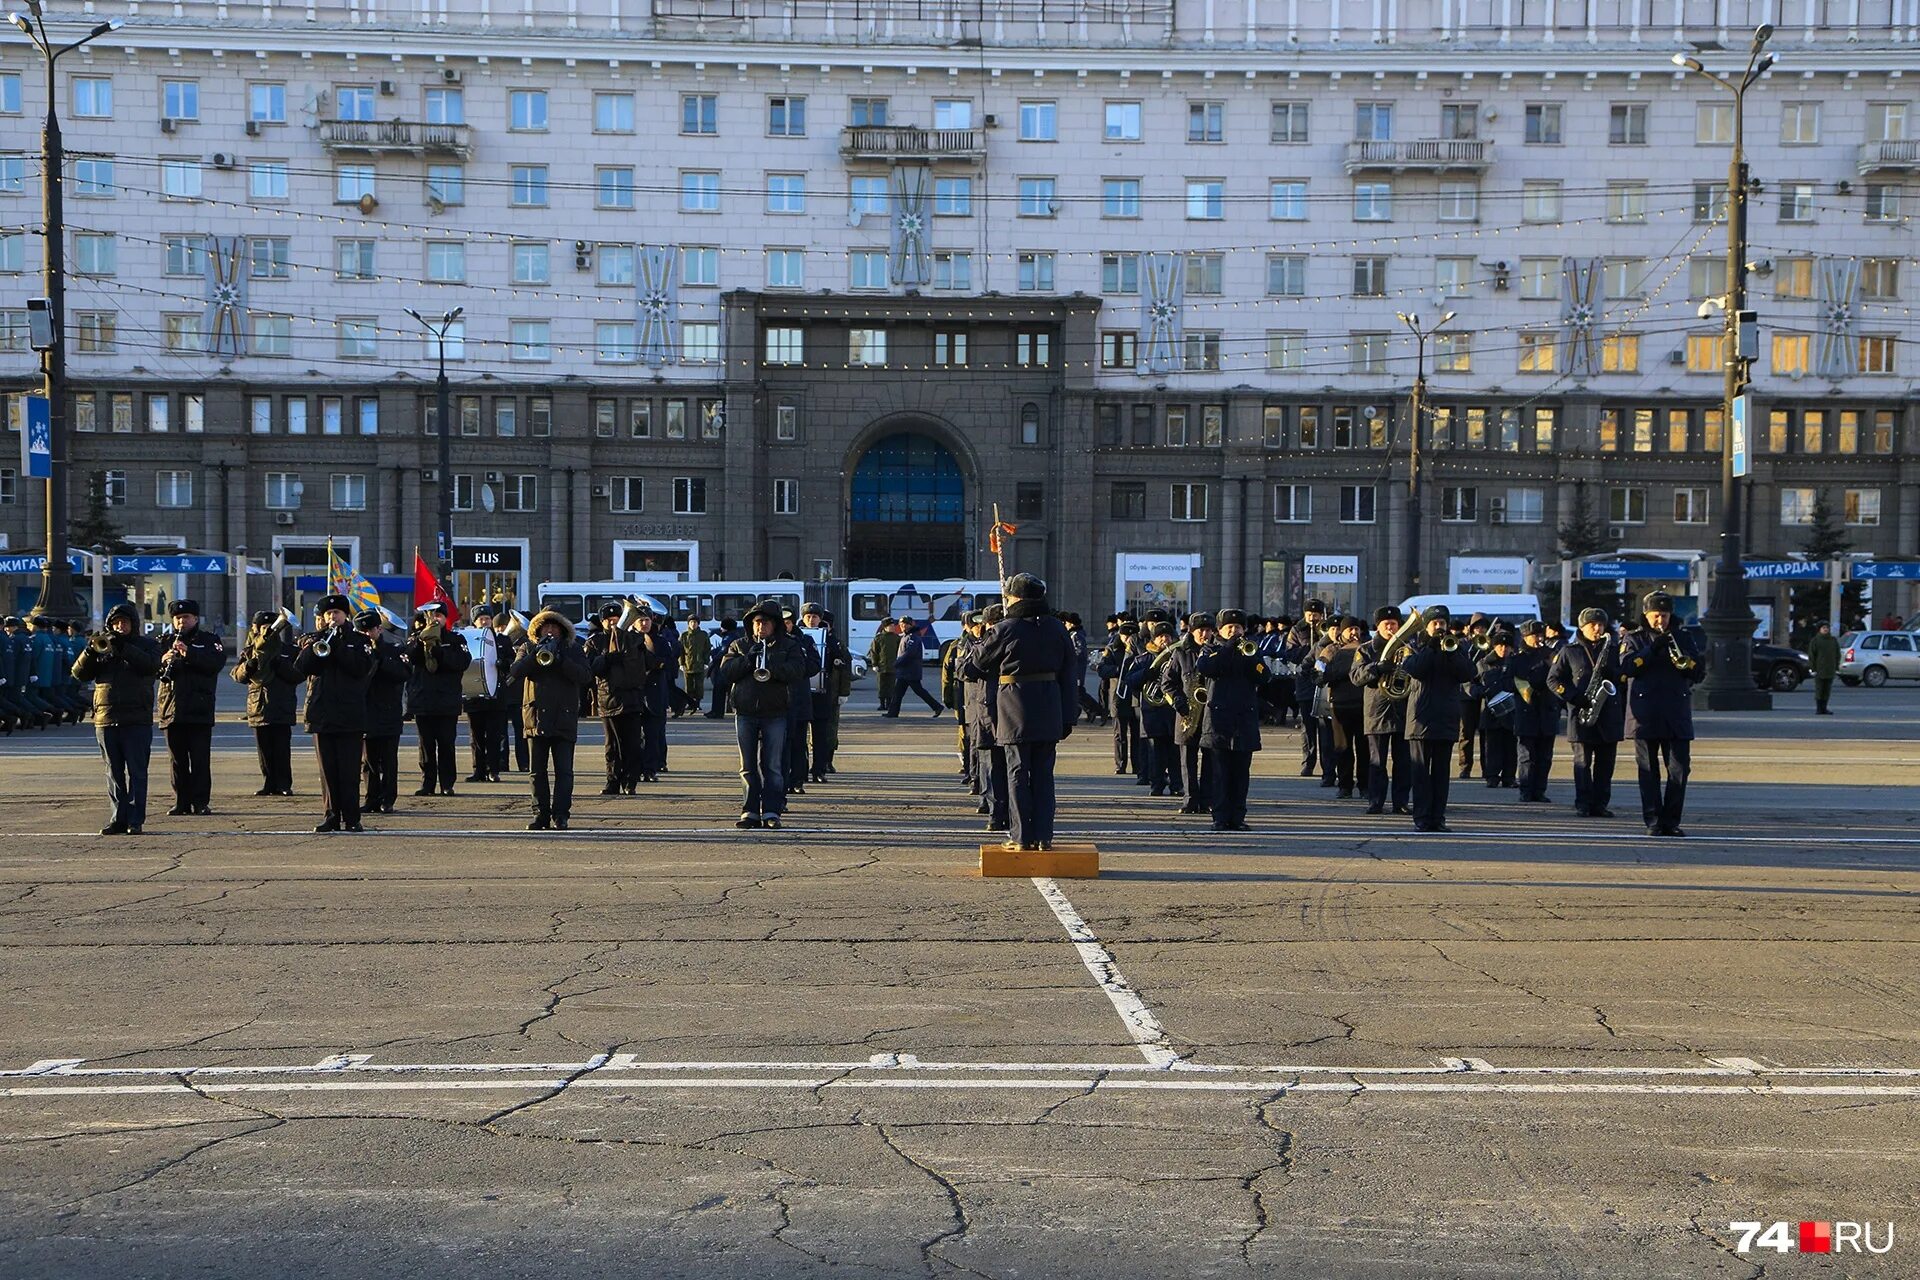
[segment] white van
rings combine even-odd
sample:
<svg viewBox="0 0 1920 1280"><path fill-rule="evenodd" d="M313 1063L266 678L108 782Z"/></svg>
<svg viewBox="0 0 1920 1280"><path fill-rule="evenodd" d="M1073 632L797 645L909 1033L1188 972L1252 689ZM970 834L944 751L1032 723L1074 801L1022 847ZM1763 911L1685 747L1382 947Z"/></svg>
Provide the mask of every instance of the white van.
<svg viewBox="0 0 1920 1280"><path fill-rule="evenodd" d="M1540 617L1538 596L1531 594L1513 594L1419 595L1410 597L1399 603L1403 615L1435 605L1445 605L1454 621L1462 623L1476 612L1514 626Z"/></svg>

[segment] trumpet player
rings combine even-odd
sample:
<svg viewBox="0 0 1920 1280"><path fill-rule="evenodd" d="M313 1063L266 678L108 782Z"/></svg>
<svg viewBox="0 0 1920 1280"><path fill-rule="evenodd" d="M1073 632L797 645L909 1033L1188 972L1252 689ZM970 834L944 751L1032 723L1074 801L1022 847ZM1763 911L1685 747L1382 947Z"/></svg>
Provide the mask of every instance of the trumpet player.
<svg viewBox="0 0 1920 1280"><path fill-rule="evenodd" d="M1350 680L1364 690L1362 714L1367 743L1366 793L1368 814L1384 813L1390 791L1394 814L1410 814L1411 768L1405 733L1406 691L1398 685L1398 661L1382 661L1381 654L1405 621L1398 606L1385 605L1375 611L1374 636L1357 650L1350 672Z"/></svg>
<svg viewBox="0 0 1920 1280"><path fill-rule="evenodd" d="M1173 707L1166 694L1160 691L1158 676L1171 658L1175 627L1168 621L1157 621L1147 625L1146 647L1127 661L1120 678L1121 686L1138 707L1143 746L1145 773L1151 796L1165 796L1170 788L1176 795L1181 793Z"/></svg>
<svg viewBox="0 0 1920 1280"><path fill-rule="evenodd" d="M574 778L574 756L583 691L592 679L592 670L567 618L551 608L538 612L528 629L531 641L514 661L509 675L522 685L520 716L531 750L532 789L536 812L528 830L568 829Z"/></svg>
<svg viewBox="0 0 1920 1280"><path fill-rule="evenodd" d="M292 663L295 675L307 682L304 724L314 739L321 779L324 816L315 832L361 831L360 778L366 722L366 692L373 665L365 640L348 626L351 604L343 594L324 595L316 607L317 630L302 636Z"/></svg>
<svg viewBox="0 0 1920 1280"><path fill-rule="evenodd" d="M601 795L633 794L642 778L651 781L644 756L651 678L664 659L652 633L637 630L633 607L610 602L601 608L598 628L586 639L585 654L593 679L596 708L604 730L605 781Z"/></svg>
<svg viewBox="0 0 1920 1280"><path fill-rule="evenodd" d="M422 779L415 796L453 795L457 773L456 740L461 709L464 675L474 659L463 637L447 631L445 606L436 601L421 606L414 614L407 650L410 669L409 705L419 738L418 761Z"/></svg>
<svg viewBox="0 0 1920 1280"><path fill-rule="evenodd" d="M1201 725L1201 746L1210 756L1213 788L1212 809L1214 831L1243 831L1251 829L1246 821L1252 757L1261 748L1259 686L1269 675L1269 669L1246 634L1246 614L1234 608L1218 613L1218 640L1199 649L1193 668L1209 692Z"/></svg>
<svg viewBox="0 0 1920 1280"><path fill-rule="evenodd" d="M1407 735L1413 771L1411 797L1415 830L1447 832L1446 817L1452 750L1460 735L1463 685L1474 678L1475 669L1470 647L1457 641L1449 634L1450 613L1444 605L1433 605L1423 612L1426 634L1415 639L1401 668L1410 681L1407 703Z"/></svg>
<svg viewBox="0 0 1920 1280"><path fill-rule="evenodd" d="M1322 774L1324 785L1333 786L1333 765L1325 714L1316 709L1316 692L1320 687L1319 653L1326 641L1327 607L1324 601L1314 597L1305 601L1302 620L1289 629L1283 652L1285 660L1296 667L1294 701L1300 720L1301 744L1301 777L1311 777L1317 772Z"/></svg>
<svg viewBox="0 0 1920 1280"><path fill-rule="evenodd" d="M224 668L228 656L221 639L200 626L199 606L195 600L183 598L174 600L169 611L171 626L169 636L163 643L159 681L157 721L164 733L169 755L174 803L168 813L174 816L211 813L211 747L218 673Z"/></svg>
<svg viewBox="0 0 1920 1280"><path fill-rule="evenodd" d="M1573 761L1574 813L1582 817L1613 818L1609 806L1619 744L1624 736L1625 701L1620 695L1624 680L1619 664L1618 645L1610 633L1608 614L1600 608L1586 608L1578 616L1578 638L1558 652L1547 676L1550 689L1571 708L1567 732Z"/></svg>
<svg viewBox="0 0 1920 1280"><path fill-rule="evenodd" d="M135 605L126 602L115 606L106 614L105 629L89 638L88 646L74 662L71 671L78 682L93 681L93 722L106 770L111 816L101 835L140 834L144 826L153 729L155 681L160 665L160 646L138 631L139 614Z"/></svg>
<svg viewBox="0 0 1920 1280"><path fill-rule="evenodd" d="M246 720L253 729L263 783L256 796L292 796L291 731L295 719L298 686L287 650L290 627L284 615L269 609L253 614L246 641L231 673L232 680L247 686Z"/></svg>
<svg viewBox="0 0 1920 1280"><path fill-rule="evenodd" d="M1676 624L1671 595L1655 590L1642 598L1643 626L1628 633L1620 645L1620 665L1628 686L1625 734L1634 740L1643 819L1650 835L1679 838L1686 834L1680 827L1690 766L1690 748L1694 733L1691 711L1691 689L1705 676L1700 650Z"/></svg>
<svg viewBox="0 0 1920 1280"><path fill-rule="evenodd" d="M367 714L363 751L364 800L362 807L365 812L391 813L397 796L398 751L406 715L406 693L411 674L407 651L383 638L384 618L378 610L367 609L354 616L354 629L366 641L372 665L367 686Z"/></svg>
<svg viewBox="0 0 1920 1280"><path fill-rule="evenodd" d="M717 678L725 684L734 713L744 792L742 812L735 825L743 829L778 828L785 811L785 772L787 720L792 688L806 680L806 659L800 643L785 632L780 604L763 600L744 616L746 633L727 647L717 668Z"/></svg>
<svg viewBox="0 0 1920 1280"><path fill-rule="evenodd" d="M1513 729L1517 750L1517 779L1521 802L1549 804L1547 789L1553 761L1553 750L1561 709L1560 699L1552 690L1549 678L1554 654L1546 645L1547 626L1536 618L1521 624L1519 649L1509 662L1519 703L1515 711Z"/></svg>

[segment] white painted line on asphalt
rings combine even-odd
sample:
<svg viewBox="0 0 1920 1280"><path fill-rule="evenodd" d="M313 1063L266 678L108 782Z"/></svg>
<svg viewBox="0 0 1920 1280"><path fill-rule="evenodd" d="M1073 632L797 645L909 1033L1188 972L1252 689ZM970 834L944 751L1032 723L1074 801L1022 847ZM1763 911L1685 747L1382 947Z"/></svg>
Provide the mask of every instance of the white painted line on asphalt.
<svg viewBox="0 0 1920 1280"><path fill-rule="evenodd" d="M1179 1058L1159 1021L1120 972L1112 955L1081 917L1052 878L1034 877L1033 882L1075 945L1083 963L1113 1005L1132 1038L1149 1065L1162 1068L1171 1067Z"/></svg>

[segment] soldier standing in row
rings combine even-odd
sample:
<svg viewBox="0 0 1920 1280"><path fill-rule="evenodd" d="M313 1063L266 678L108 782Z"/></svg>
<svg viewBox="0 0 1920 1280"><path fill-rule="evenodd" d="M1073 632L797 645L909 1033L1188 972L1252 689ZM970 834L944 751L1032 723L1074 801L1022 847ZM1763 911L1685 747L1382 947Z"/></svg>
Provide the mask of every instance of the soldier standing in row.
<svg viewBox="0 0 1920 1280"><path fill-rule="evenodd" d="M292 678L286 650L291 639L290 628L282 614L270 610L254 613L248 637L231 674L232 679L247 686L246 722L253 728L263 784L256 796L292 796L291 731L297 712L298 682Z"/></svg>
<svg viewBox="0 0 1920 1280"><path fill-rule="evenodd" d="M200 608L194 599L176 599L169 610L172 628L161 652L157 720L165 734L170 760L174 802L169 815L211 814L211 746L218 676L228 657L221 639L200 626Z"/></svg>
<svg viewBox="0 0 1920 1280"><path fill-rule="evenodd" d="M464 638L445 627L446 610L437 602L421 606L416 612L408 648L411 677L409 703L419 739L418 758L422 780L415 796L453 795L457 772L456 741L462 703L461 692L464 676L474 658Z"/></svg>
<svg viewBox="0 0 1920 1280"><path fill-rule="evenodd" d="M1053 842L1055 809L1055 765L1058 743L1070 734L1079 712L1073 646L1064 627L1046 605L1046 583L1031 574L1018 573L1005 583L1006 617L989 631L966 661L965 674L995 682L994 739L1006 752L1010 795L1010 837L1003 848L1027 850L1050 848Z"/></svg>
<svg viewBox="0 0 1920 1280"><path fill-rule="evenodd" d="M362 807L365 812L391 813L397 796L398 751L406 715L406 693L411 675L407 652L383 637L384 619L380 611L368 609L355 616L355 629L367 642L371 664L367 690L367 714L363 752L365 797Z"/></svg>
<svg viewBox="0 0 1920 1280"><path fill-rule="evenodd" d="M152 745L155 679L160 667L159 645L138 632L139 614L135 606L123 602L109 610L104 631L94 634L70 670L78 682L93 682L93 718L100 750L107 770L111 818L101 835L141 834L145 822L149 767Z"/></svg>
<svg viewBox="0 0 1920 1280"><path fill-rule="evenodd" d="M318 629L302 637L291 665L294 675L306 681L305 724L314 739L321 780L324 817L316 832L361 831L360 783L366 717L366 691L374 662L365 639L348 626L350 603L343 594L324 595L316 609Z"/></svg>
<svg viewBox="0 0 1920 1280"><path fill-rule="evenodd" d="M1548 685L1570 708L1568 735L1573 760L1574 812L1577 816L1610 818L1614 816L1609 806L1619 744L1625 735L1626 700L1622 695L1624 677L1619 666L1619 643L1609 632L1609 616L1600 608L1586 608L1578 617L1578 638L1558 652L1549 673Z"/></svg>

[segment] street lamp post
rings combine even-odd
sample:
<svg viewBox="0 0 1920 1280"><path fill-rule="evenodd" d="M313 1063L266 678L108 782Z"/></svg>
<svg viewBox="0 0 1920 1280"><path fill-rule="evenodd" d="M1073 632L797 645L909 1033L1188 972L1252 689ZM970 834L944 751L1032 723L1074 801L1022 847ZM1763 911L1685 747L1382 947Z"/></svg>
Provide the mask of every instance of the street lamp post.
<svg viewBox="0 0 1920 1280"><path fill-rule="evenodd" d="M42 135L43 263L44 304L48 329L31 337L42 358L43 392L49 403L49 473L46 483L45 518L45 562L36 612L64 612L72 594L73 573L68 563L67 416L66 395L63 179L64 147L58 115L55 73L58 58L124 25L119 18L97 24L76 40L58 45L49 33L39 0L27 0L27 13L9 12L6 19L38 49L44 59L47 106Z"/></svg>
<svg viewBox="0 0 1920 1280"><path fill-rule="evenodd" d="M442 314L437 324L428 320L416 309L406 308L406 314L415 319L437 343L437 383L439 528L439 575L444 588L451 592L453 580L453 546L452 519L454 490L450 466L450 398L446 364L446 345L450 328L463 315L464 307L456 307Z"/></svg>
<svg viewBox="0 0 1920 1280"><path fill-rule="evenodd" d="M1714 82L1734 95L1732 150L1728 173L1727 214L1727 292L1724 302L1721 510L1722 518L1720 552L1709 588L1706 616L1701 620L1713 655L1707 675L1696 696L1708 710L1765 710L1771 708L1771 694L1755 687L1751 674L1753 620L1745 584L1740 504L1743 493L1735 469L1735 406L1747 387L1750 362L1757 357L1757 327L1747 309L1747 211L1750 177L1744 154L1744 94L1776 62L1773 55L1762 52L1774 29L1764 24L1753 33L1747 67L1737 79L1707 70L1698 58L1676 53L1673 64Z"/></svg>
<svg viewBox="0 0 1920 1280"><path fill-rule="evenodd" d="M1416 340L1416 375L1410 395L1410 457L1406 546L1405 595L1410 596L1420 595L1422 522L1420 436L1425 407L1426 387L1424 375L1424 353L1428 337L1435 334L1455 317L1455 312L1447 311L1430 326L1422 327L1418 313L1397 313L1397 318L1406 325Z"/></svg>

